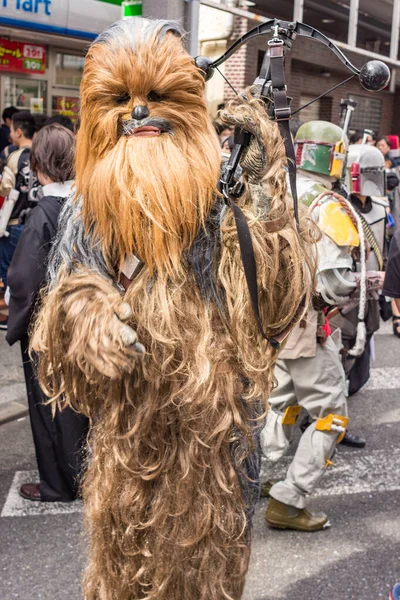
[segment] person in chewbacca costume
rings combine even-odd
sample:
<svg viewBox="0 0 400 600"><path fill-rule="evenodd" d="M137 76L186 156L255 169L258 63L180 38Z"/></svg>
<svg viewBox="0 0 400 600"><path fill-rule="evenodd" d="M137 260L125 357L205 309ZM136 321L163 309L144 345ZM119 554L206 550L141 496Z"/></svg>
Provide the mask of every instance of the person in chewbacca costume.
<svg viewBox="0 0 400 600"><path fill-rule="evenodd" d="M258 496L259 435L273 382L273 369L278 353L258 332L246 284L233 214L216 190L220 171L220 148L203 98L204 78L182 44L182 31L177 23L132 18L116 23L99 36L88 51L81 88L81 125L77 140L75 193L62 212L59 237L50 262L50 282L31 343L38 356L41 383L56 407L71 406L90 418L89 459L82 487L89 543L89 562L84 581L84 600L216 600L241 598L249 556L251 516ZM276 123L268 119L262 102L246 91L223 112L224 121L253 132L253 140L241 164L246 190L238 202L249 223L258 270L259 301L266 334L276 335L295 322L302 300L309 303L314 277L314 259L310 248L315 236L309 219L302 217L297 229L286 188L284 147Z"/></svg>

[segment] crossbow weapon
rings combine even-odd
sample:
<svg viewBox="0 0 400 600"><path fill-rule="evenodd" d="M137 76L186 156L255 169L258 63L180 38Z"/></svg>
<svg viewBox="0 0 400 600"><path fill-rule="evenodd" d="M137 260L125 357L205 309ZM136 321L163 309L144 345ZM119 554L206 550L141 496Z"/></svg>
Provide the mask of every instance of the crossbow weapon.
<svg viewBox="0 0 400 600"><path fill-rule="evenodd" d="M283 21L275 17L252 29L240 38L220 57L214 61L205 56L195 57L195 64L202 72L206 80L210 79L216 70L243 45L255 37L273 34L267 42L267 49L260 72L253 85L256 93L264 102L269 117L277 121L286 152L288 173L293 201L294 214L297 226L299 226L298 201L296 183L296 167L295 152L289 125L292 115L344 84L354 77L358 76L361 86L368 91L379 91L385 88L390 80L390 71L386 64L379 60L371 60L358 69L330 39L318 30L304 23ZM351 73L350 77L322 94L293 113L290 106L291 99L287 94L285 71L285 56L297 36L303 37L318 41L330 49ZM251 141L251 134L235 127L234 138L234 147L229 160L222 174L220 182L225 202L232 208L236 224L243 265L252 306L261 335L277 350L282 340L287 336L291 328L272 338L267 336L263 330L258 302L257 275L254 252L249 228L243 213L235 202L235 173L243 153L248 147Z"/></svg>

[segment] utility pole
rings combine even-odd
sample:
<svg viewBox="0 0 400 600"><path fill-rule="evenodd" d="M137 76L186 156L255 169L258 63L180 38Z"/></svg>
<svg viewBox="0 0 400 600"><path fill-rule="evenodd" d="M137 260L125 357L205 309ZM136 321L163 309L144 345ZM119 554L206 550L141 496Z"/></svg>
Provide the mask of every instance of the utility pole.
<svg viewBox="0 0 400 600"><path fill-rule="evenodd" d="M186 4L185 0L143 0L143 17L159 19L178 20L186 19Z"/></svg>
<svg viewBox="0 0 400 600"><path fill-rule="evenodd" d="M349 46L357 47L357 38L358 22L359 4L359 0L350 0L350 8L348 30L348 40L347 42Z"/></svg>
<svg viewBox="0 0 400 600"><path fill-rule="evenodd" d="M189 0L189 31L190 35L189 42L189 52L193 57L197 56L198 52L198 44L199 28L200 6L200 0Z"/></svg>

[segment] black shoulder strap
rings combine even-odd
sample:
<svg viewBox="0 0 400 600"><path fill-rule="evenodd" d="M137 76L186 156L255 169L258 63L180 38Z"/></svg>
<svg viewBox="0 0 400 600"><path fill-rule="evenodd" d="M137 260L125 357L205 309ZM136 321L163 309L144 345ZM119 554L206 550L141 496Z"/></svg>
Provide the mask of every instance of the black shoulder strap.
<svg viewBox="0 0 400 600"><path fill-rule="evenodd" d="M253 311L255 316L260 334L271 344L274 349L279 349L282 341L286 338L294 325L304 312L305 308L305 297L300 303L293 320L285 330L272 338L267 336L263 328L259 307L258 296L257 270L250 230L244 214L232 198L229 189L237 166L244 148L250 144L250 135L242 131L235 130L235 146L227 166L225 177L221 179L225 200L232 210L234 215L242 261ZM271 72L271 78L274 106L274 113L286 151L288 171L297 228L299 227L298 199L296 181L296 169L295 152L289 125L291 115L291 111L286 91L284 64L284 46L282 41L271 41L269 45Z"/></svg>
<svg viewBox="0 0 400 600"><path fill-rule="evenodd" d="M24 148L21 153L18 160L18 172L23 165L23 162L29 161L30 149L28 148Z"/></svg>
<svg viewBox="0 0 400 600"><path fill-rule="evenodd" d="M274 349L279 349L280 345L279 341L266 335L263 328L259 308L258 295L257 272L256 264L250 229L244 214L234 201L230 199L230 206L234 215L242 261L247 285L254 314L262 337L270 343Z"/></svg>
<svg viewBox="0 0 400 600"><path fill-rule="evenodd" d="M293 201L294 213L297 225L299 225L298 201L296 179L296 161L295 152L289 125L291 116L291 111L286 91L286 86L284 64L284 43L279 41L269 43L272 90L274 102L274 115L279 127L280 133L284 143L287 159L289 179Z"/></svg>
<svg viewBox="0 0 400 600"><path fill-rule="evenodd" d="M305 309L305 298L302 299L291 323L282 331L278 334L272 337L267 336L263 328L259 307L258 296L257 270L253 245L250 230L245 215L238 205L229 197L229 203L234 215L239 244L244 271L252 307L257 323L259 331L263 338L269 342L274 349L278 350L283 342L289 334L293 327L303 314Z"/></svg>

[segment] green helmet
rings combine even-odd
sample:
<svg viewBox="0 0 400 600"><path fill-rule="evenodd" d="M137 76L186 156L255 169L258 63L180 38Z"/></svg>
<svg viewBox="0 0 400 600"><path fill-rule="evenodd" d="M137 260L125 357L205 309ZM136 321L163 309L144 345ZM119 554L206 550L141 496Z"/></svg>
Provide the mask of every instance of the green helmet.
<svg viewBox="0 0 400 600"><path fill-rule="evenodd" d="M346 155L345 140L342 139L343 135L342 129L338 126L326 121L311 121L304 124L298 129L295 140L296 154L296 166L300 169L332 177L336 179L342 178Z"/></svg>

